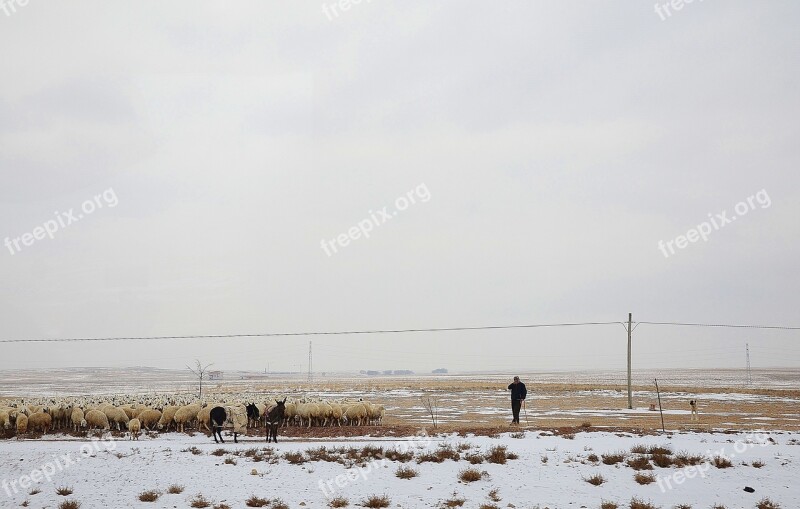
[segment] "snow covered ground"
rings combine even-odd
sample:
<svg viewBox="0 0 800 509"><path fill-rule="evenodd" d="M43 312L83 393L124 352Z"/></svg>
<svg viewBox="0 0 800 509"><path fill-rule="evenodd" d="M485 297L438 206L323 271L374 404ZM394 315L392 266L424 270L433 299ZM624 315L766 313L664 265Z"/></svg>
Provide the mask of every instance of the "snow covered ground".
<svg viewBox="0 0 800 509"><path fill-rule="evenodd" d="M32 508L56 508L65 498L82 502L82 509L129 507L186 508L197 494L232 508L244 507L251 494L268 499L281 498L289 507L325 508L332 497L343 496L354 507L371 494L388 495L391 507L418 508L437 507L450 498L465 499L464 508L477 508L483 504L521 508L599 508L602 500L617 502L625 508L634 496L666 509L682 503L705 509L721 503L726 509L752 508L765 496L787 509L800 509L800 433L739 434L674 432L661 436L638 436L627 433L595 432L578 433L572 439L543 432L528 431L523 435L507 433L495 437L446 435L379 439L369 437L309 440L284 440L265 453L263 440L248 439L217 445L205 435L162 434L153 438L143 437L138 441L92 441L50 436L43 440L11 440L0 442L0 463L3 467L0 488L0 508L19 507L26 499ZM602 455L619 451L631 454L632 446L666 445L675 453L682 451L708 458L722 454L731 459L732 468L718 468L707 461L693 467L653 467L656 482L643 486L634 481L635 470L624 463L603 465ZM414 452L414 459L404 464L418 470L419 476L405 480L394 475L401 462L376 459L355 467L333 461L310 461L292 465L283 454L320 447L363 447L369 444L393 450ZM488 475L468 484L458 481L459 471L472 466L465 456L484 453L497 444L520 456L503 464L483 463L473 466ZM459 461L448 459L440 463L414 461L426 452L437 452L447 444L460 453ZM162 493L155 502L139 502L139 493L155 489ZM588 483L585 479L599 473L606 481L598 487ZM65 497L56 494L57 487L70 486L75 493ZM181 494L167 494L166 489L173 484L185 486ZM496 488L498 501L490 502L489 493ZM755 489L754 494L743 491L746 485ZM594 453L601 461L589 460ZM29 494L34 487L42 492ZM211 453L224 448L219 456Z"/></svg>

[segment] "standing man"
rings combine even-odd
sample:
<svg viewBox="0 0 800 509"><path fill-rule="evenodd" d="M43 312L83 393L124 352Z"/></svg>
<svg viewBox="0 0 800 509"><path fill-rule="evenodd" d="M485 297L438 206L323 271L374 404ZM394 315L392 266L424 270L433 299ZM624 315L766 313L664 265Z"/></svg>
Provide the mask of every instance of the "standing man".
<svg viewBox="0 0 800 509"><path fill-rule="evenodd" d="M527 395L527 391L524 383L520 382L519 376L515 376L512 383L508 386L508 390L511 390L512 410L513 417L512 424L519 424L519 415L521 406Z"/></svg>

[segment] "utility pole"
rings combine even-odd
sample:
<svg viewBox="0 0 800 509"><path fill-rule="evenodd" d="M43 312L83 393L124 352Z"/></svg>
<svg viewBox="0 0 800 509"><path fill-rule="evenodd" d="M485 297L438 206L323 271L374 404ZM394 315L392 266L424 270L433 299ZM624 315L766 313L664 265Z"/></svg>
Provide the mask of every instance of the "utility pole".
<svg viewBox="0 0 800 509"><path fill-rule="evenodd" d="M628 335L627 350L627 381L628 403L628 409L632 409L632 382L631 371L632 359L631 354L632 350L631 346L632 332L632 313L629 313L629 316L627 328Z"/></svg>
<svg viewBox="0 0 800 509"><path fill-rule="evenodd" d="M313 342L309 341L308 365L308 380L311 381L312 379L312 343Z"/></svg>
<svg viewBox="0 0 800 509"><path fill-rule="evenodd" d="M746 343L746 355L747 377L747 381L748 385L752 384L751 369L750 357L749 350L749 343Z"/></svg>

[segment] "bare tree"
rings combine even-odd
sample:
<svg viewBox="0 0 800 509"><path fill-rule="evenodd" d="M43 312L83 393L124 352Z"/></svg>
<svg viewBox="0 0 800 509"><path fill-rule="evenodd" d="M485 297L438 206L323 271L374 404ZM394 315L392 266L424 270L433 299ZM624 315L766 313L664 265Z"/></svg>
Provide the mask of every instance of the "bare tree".
<svg viewBox="0 0 800 509"><path fill-rule="evenodd" d="M194 374L198 377L199 381L199 395L198 399L202 399L202 386L205 375L208 368L213 365L213 363L203 366L199 360L196 360L196 368L186 367Z"/></svg>
<svg viewBox="0 0 800 509"><path fill-rule="evenodd" d="M439 404L439 398L429 393L425 393L421 398L423 406L427 411L431 418L434 429L438 428L437 427L437 423L439 410L438 402Z"/></svg>

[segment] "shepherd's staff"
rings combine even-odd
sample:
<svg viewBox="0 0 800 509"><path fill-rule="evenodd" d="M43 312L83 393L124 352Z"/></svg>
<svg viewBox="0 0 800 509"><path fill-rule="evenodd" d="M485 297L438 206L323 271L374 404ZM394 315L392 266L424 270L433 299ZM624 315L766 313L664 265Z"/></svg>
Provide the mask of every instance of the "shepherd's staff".
<svg viewBox="0 0 800 509"><path fill-rule="evenodd" d="M529 423L526 406L525 404L525 400L523 398L522 403L523 409L525 414L526 422L527 425L529 425Z"/></svg>

